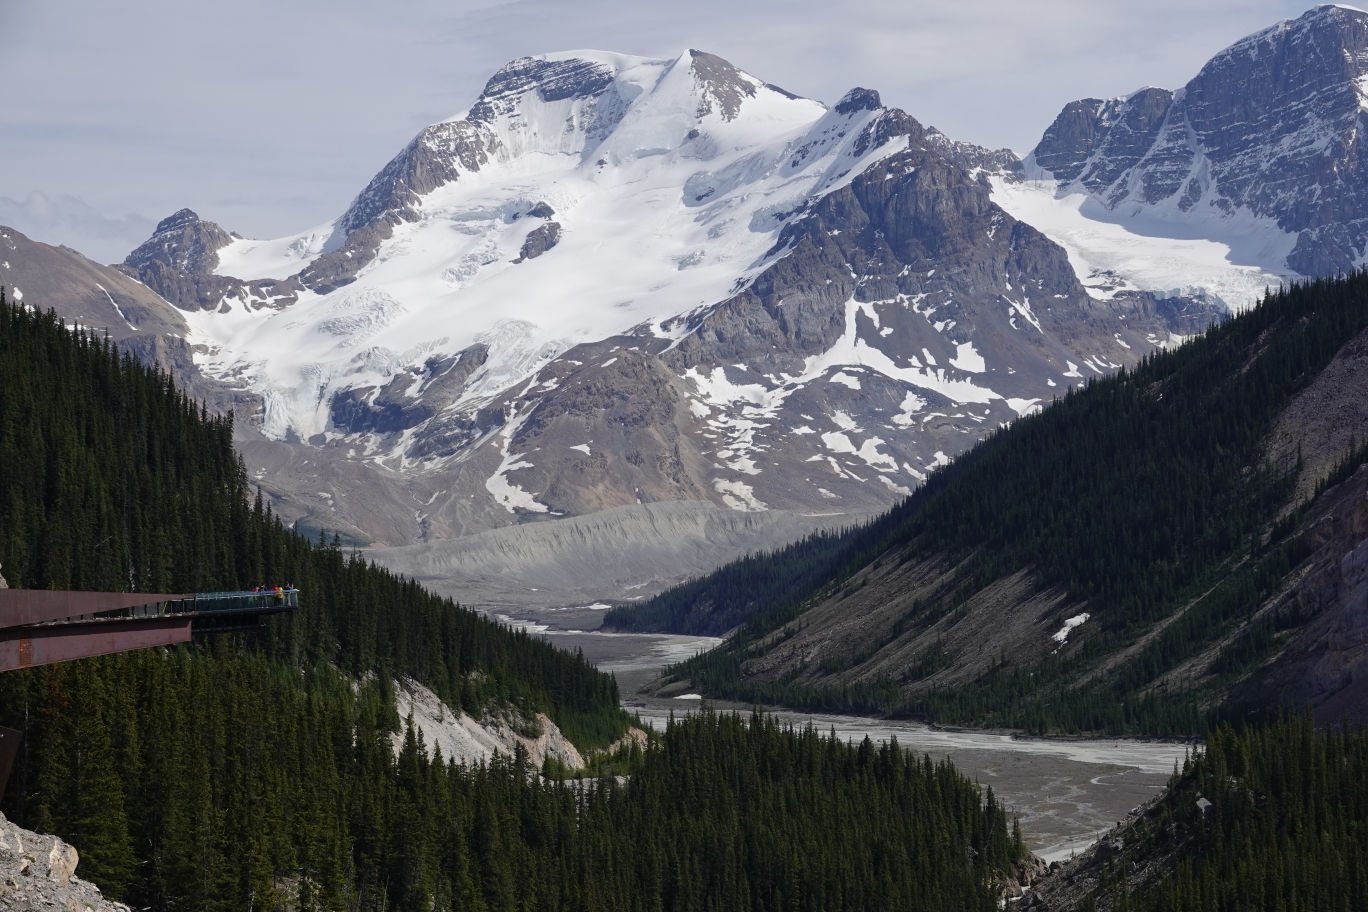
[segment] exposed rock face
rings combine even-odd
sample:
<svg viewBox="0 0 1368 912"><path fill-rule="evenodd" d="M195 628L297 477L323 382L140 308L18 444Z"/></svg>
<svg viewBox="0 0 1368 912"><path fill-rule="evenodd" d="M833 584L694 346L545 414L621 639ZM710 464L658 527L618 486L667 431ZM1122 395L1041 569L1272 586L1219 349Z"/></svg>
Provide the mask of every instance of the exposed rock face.
<svg viewBox="0 0 1368 912"><path fill-rule="evenodd" d="M1063 180L1078 180L1092 191L1111 191L1113 200L1123 197L1125 188L1112 186L1143 159L1157 140L1175 93L1163 89L1147 88L1125 98L1107 101L1088 99L1068 105L1047 131L1035 151L1035 163ZM1145 201L1154 202L1161 198L1151 183Z"/></svg>
<svg viewBox="0 0 1368 912"><path fill-rule="evenodd" d="M542 101L549 102L575 98L592 98L600 96L614 84L614 73L610 68L597 61L575 58L556 60L523 56L504 66L490 79L480 97L468 112L467 119L474 123L491 124L498 115L509 113L516 109L523 95L534 90Z"/></svg>
<svg viewBox="0 0 1368 912"><path fill-rule="evenodd" d="M1307 541L1315 550L1292 587L1265 609L1286 627L1305 621L1305 626L1274 660L1237 688L1230 699L1238 706L1314 706L1318 723L1332 725L1346 718L1357 725L1368 721L1368 467L1363 467L1349 480L1322 495L1304 522Z"/></svg>
<svg viewBox="0 0 1368 912"><path fill-rule="evenodd" d="M1217 55L1180 91L1149 88L1109 102L1090 98L1068 104L1046 132L1027 163L1067 185L1084 189L1112 211L1130 205L1178 216L1218 218L1240 214L1267 219L1297 238L1285 266L1308 277L1347 271L1362 261L1368 241L1368 160L1361 137L1368 126L1363 78L1368 72L1368 13L1328 4L1246 38Z"/></svg>
<svg viewBox="0 0 1368 912"><path fill-rule="evenodd" d="M231 243L231 237L215 223L202 221L191 209L183 209L158 223L152 238L130 253L125 262L135 270L156 263L173 272L193 274L211 274L219 263L217 251Z"/></svg>
<svg viewBox="0 0 1368 912"><path fill-rule="evenodd" d="M80 859L77 850L57 837L39 834L15 826L0 814L0 905L17 909L63 909L72 912L128 912L128 907L104 899L95 886L74 876Z"/></svg>
<svg viewBox="0 0 1368 912"><path fill-rule="evenodd" d="M701 118L713 112L715 106L724 121L734 121L740 112L742 100L755 96L757 87L754 82L729 62L717 56L695 50L689 50L690 68L702 91L697 116Z"/></svg>
<svg viewBox="0 0 1368 912"><path fill-rule="evenodd" d="M926 147L952 163L976 176L984 174L999 174L1013 180L1020 179L1024 174L1021 160L1009 149L990 150L970 143L953 140L934 128L927 128L924 141Z"/></svg>
<svg viewBox="0 0 1368 912"><path fill-rule="evenodd" d="M237 278L216 275L214 271L219 265L218 251L232 243L232 237L215 223L201 220L193 210L183 209L160 222L151 238L128 255L121 267L124 272L137 278L168 301L188 310L219 309L226 299L237 299L247 305L282 307L294 301L301 288L298 279L245 281Z"/></svg>
<svg viewBox="0 0 1368 912"><path fill-rule="evenodd" d="M421 401L415 402L405 394L412 381L413 377L406 372L396 375L391 382L382 388L364 387L349 389L334 395L331 406L331 416L333 425L352 433L394 434L415 426L433 417L433 409Z"/></svg>
<svg viewBox="0 0 1368 912"><path fill-rule="evenodd" d="M559 242L561 226L556 222L549 222L536 228L529 233L520 251L519 262L536 258L551 249Z"/></svg>
<svg viewBox="0 0 1368 912"><path fill-rule="evenodd" d="M431 691L417 682L407 679L397 683L395 704L402 719L412 719L415 731L430 756L440 749L444 759L466 764L488 763L496 752L511 757L519 747L527 752L530 765L539 770L547 758L554 758L571 770L581 769L586 765L579 751L544 713L538 713L532 721L490 716L480 721L447 706ZM392 743L397 756L406 738L401 734L393 734Z"/></svg>

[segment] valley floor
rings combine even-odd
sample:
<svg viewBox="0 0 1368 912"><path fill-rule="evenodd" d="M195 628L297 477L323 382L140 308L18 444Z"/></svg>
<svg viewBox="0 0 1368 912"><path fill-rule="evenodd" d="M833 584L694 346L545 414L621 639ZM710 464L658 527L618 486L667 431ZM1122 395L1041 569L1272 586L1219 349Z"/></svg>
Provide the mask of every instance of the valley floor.
<svg viewBox="0 0 1368 912"><path fill-rule="evenodd" d="M866 736L877 742L895 738L902 747L949 760L965 774L990 787L1009 810L1019 813L1027 848L1048 861L1063 861L1085 850L1140 805L1158 795L1192 746L1179 742L1165 741L1020 738L1004 732L946 730L908 721L875 719L774 709L774 717L797 726L811 724L823 733L833 730L844 739L859 741ZM539 634L561 648L580 649L599 669L616 675L626 709L661 731L672 713L678 716L697 708L702 703L683 694L664 698L639 692L665 667L721 643L720 638L649 634L606 633L595 629L602 613L583 608L564 611L549 610L503 619ZM748 706L717 701L714 707L749 712Z"/></svg>

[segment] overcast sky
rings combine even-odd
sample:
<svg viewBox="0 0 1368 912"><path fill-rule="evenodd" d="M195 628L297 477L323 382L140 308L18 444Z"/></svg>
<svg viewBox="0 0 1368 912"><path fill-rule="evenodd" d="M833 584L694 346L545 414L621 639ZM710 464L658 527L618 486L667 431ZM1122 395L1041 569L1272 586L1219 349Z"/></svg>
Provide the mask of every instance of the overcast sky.
<svg viewBox="0 0 1368 912"><path fill-rule="evenodd" d="M884 100L958 139L1027 153L1064 103L1079 97L1120 95L1146 85L1180 87L1215 52L1245 35L1308 9L1305 0L770 0L242 0L214 4L167 0L0 0L0 221L48 242L63 242L103 261L120 260L160 218L183 206L249 237L276 237L329 221L420 128L466 108L495 69L516 56L582 47L670 58L691 47L716 53L763 80L831 104L855 84L879 90Z"/></svg>

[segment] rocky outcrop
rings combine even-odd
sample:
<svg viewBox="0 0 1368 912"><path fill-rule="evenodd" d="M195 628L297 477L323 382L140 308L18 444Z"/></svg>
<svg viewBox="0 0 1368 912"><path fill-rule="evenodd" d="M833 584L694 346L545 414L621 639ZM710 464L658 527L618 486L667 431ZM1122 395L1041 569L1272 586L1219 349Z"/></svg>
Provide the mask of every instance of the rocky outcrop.
<svg viewBox="0 0 1368 912"><path fill-rule="evenodd" d="M1175 217L1251 216L1270 220L1296 238L1285 266L1304 275L1317 276L1347 271L1363 260L1368 242L1368 158L1361 138L1368 127L1363 79L1368 72L1368 13L1347 7L1324 5L1244 39L1214 57L1178 92L1151 87L1114 100L1085 99L1067 104L1028 159L1031 170L1087 192L1109 209L1135 204Z"/></svg>
<svg viewBox="0 0 1368 912"><path fill-rule="evenodd" d="M423 423L433 417L433 409L423 401L410 399L406 394L415 381L411 374L404 372L396 375L385 387L360 387L338 392L332 399L330 414L333 425L351 434L373 433L382 434L394 434Z"/></svg>
<svg viewBox="0 0 1368 912"><path fill-rule="evenodd" d="M194 275L212 274L219 264L218 251L232 242L230 235L214 223L201 220L195 212L189 209L182 209L158 223L152 237L129 254L124 263L137 271L155 263L173 272Z"/></svg>
<svg viewBox="0 0 1368 912"><path fill-rule="evenodd" d="M735 120L745 97L754 97L761 83L741 71L727 61L715 55L691 49L688 53L690 58L690 68L701 91L700 104L695 115L701 118L713 112L715 107L725 122Z"/></svg>
<svg viewBox="0 0 1368 912"><path fill-rule="evenodd" d="M525 751L533 768L539 770L548 758L553 758L570 770L582 769L586 764L579 751L543 712L529 719L520 717L511 711L501 714L490 714L479 720L447 706L426 687L410 679L397 682L396 693L397 709L402 719L410 720L430 756L440 749L444 759L464 764L488 763L497 752L510 757L520 748ZM392 743L396 756L403 747L405 734L393 734Z"/></svg>
<svg viewBox="0 0 1368 912"><path fill-rule="evenodd" d="M74 876L80 860L77 850L57 837L39 834L17 827L0 814L0 906L15 909L60 909L69 912L128 912L128 907L105 899L94 885Z"/></svg>
<svg viewBox="0 0 1368 912"><path fill-rule="evenodd" d="M533 229L527 236L521 248L519 258L514 262L520 262L536 258L556 246L560 239L561 227L559 223L552 221Z"/></svg>
<svg viewBox="0 0 1368 912"><path fill-rule="evenodd" d="M975 176L991 174L1000 175L1009 180L1020 180L1024 174L1022 163L1015 153L1005 148L993 150L970 143L952 139L933 127L929 127L926 131L924 142L927 149L932 151Z"/></svg>
<svg viewBox="0 0 1368 912"><path fill-rule="evenodd" d="M1033 153L1036 165L1049 171L1059 180L1076 180L1094 192L1111 191L1115 196L1114 184L1145 157L1157 140L1175 93L1164 89L1146 88L1124 98L1110 100L1086 99L1068 104L1047 130ZM1146 202L1154 202L1166 196L1151 183L1146 189Z"/></svg>
<svg viewBox="0 0 1368 912"><path fill-rule="evenodd" d="M1085 909L1109 912L1117 907L1117 898L1154 895L1160 882L1171 873L1177 850L1196 834L1186 823L1181 827L1174 825L1170 816L1162 811L1162 795L1131 810L1122 821L1106 832L1091 846L1066 861L1046 864L1033 855L1028 859L1017 882L1004 884L1003 894L1016 910L1040 912L1078 912Z"/></svg>
<svg viewBox="0 0 1368 912"><path fill-rule="evenodd" d="M232 237L215 223L201 220L193 210L183 209L159 223L152 237L130 253L120 268L127 274L138 279L166 300L188 310L217 310L229 299L236 299L248 306L282 307L294 302L302 288L297 279L251 281L214 274L219 265L218 251L232 242Z"/></svg>

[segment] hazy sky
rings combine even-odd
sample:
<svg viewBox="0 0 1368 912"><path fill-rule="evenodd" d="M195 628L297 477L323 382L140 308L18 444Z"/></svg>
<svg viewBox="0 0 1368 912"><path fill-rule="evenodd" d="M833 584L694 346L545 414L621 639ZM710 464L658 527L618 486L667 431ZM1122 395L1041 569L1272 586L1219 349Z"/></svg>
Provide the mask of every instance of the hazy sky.
<svg viewBox="0 0 1368 912"><path fill-rule="evenodd" d="M767 82L831 103L855 84L879 90L884 99L958 139L1027 152L1064 103L1079 97L1120 95L1146 85L1180 87L1216 51L1251 32L1304 12L1306 3L1283 0L768 0L244 0L213 4L167 0L0 0L0 221L48 242L63 242L103 261L119 260L162 217L184 206L247 236L276 237L329 221L420 128L466 108L495 69L515 56L586 47L670 58L691 47L716 53Z"/></svg>

